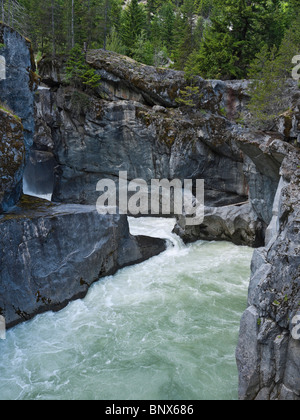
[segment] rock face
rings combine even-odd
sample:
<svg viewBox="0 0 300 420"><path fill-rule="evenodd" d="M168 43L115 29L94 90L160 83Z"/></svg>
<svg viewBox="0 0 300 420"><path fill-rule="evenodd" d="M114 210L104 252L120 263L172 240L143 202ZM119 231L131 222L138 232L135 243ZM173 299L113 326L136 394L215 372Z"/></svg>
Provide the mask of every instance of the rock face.
<svg viewBox="0 0 300 420"><path fill-rule="evenodd" d="M119 216L99 215L93 206L69 205L54 205L43 200L24 196L16 208L8 214L0 216L0 314L5 317L6 323L8 328L31 318L38 313L50 310L59 310L72 300L84 297L90 285L101 277L113 274L120 268L141 262L165 250L166 246L165 240L145 237L134 237L130 235L126 216Z"/></svg>
<svg viewBox="0 0 300 420"><path fill-rule="evenodd" d="M236 144L231 132L231 123L225 117L222 108L230 102L230 106L226 107L233 116L239 111L243 98L241 86L216 82L208 82L198 78L200 93L197 98L199 106L197 111L179 107L175 100L186 85L183 73L165 69L158 69L141 65L134 61L118 55L100 50L88 52L87 60L99 73L102 79L101 92L93 97L60 84L61 77L57 75L57 69L52 74L56 84L56 89L40 91L37 102L37 125L40 136L49 144L53 143L53 153L58 164L55 180L53 200L60 202L73 202L85 204L93 204L97 201L96 185L99 180L105 178L117 179L119 171L128 171L128 180L141 178L148 182L152 179L189 179L204 178L206 183L206 204L214 206L225 205L245 201L248 194L248 186L243 170L243 156ZM49 82L49 68L42 60L39 69L42 79ZM235 101L229 100L230 92L235 92ZM99 99L100 95L106 99Z"/></svg>
<svg viewBox="0 0 300 420"><path fill-rule="evenodd" d="M37 79L34 73L35 67L30 43L12 29L0 24L0 43L5 46L1 51L1 64L5 63L5 69L1 68L0 99L4 104L0 108L0 315L4 317L8 328L31 318L36 314L49 310L57 310L66 305L69 301L85 295L90 285L101 277L112 274L119 268L143 261L163 251L166 246L163 240L144 237L131 237L126 216L100 216L94 206L66 205L54 205L45 201L24 196L20 202L25 164L35 154L38 160L45 160L48 152L52 157L47 136L40 135L39 126L36 136L34 136L34 90ZM33 137L39 146L32 150Z"/></svg>
<svg viewBox="0 0 300 420"><path fill-rule="evenodd" d="M35 65L31 49L30 42L13 30L4 24L0 24L0 43L5 45L1 52L2 59L5 69L5 78L0 79L0 101L3 105L3 109L8 110L8 112L1 112L1 150L5 155L1 155L0 196L0 212L17 203L22 193L22 182L25 165L25 156L29 155L30 148L33 142L34 124L34 96L33 92L36 86L35 72Z"/></svg>
<svg viewBox="0 0 300 420"><path fill-rule="evenodd" d="M0 213L6 210L10 207L14 205L17 199L21 194L22 179L24 167L25 155L24 136L23 127L20 120L10 113L0 109Z"/></svg>
<svg viewBox="0 0 300 420"><path fill-rule="evenodd" d="M38 105L45 120L38 116L37 121L42 136L51 146L51 150L58 164L55 181L54 200L94 204L97 198L95 187L98 180L107 177L115 180L120 170L127 171L129 180L137 177L149 180L154 178L205 179L206 199L206 213L202 226L188 227L184 217L179 218L176 231L186 242L199 239L216 240L227 240L256 247L253 258L248 307L242 317L238 348L236 353L239 372L239 399L300 399L300 328L296 324L300 320L299 305L300 300L299 187L299 170L300 106L297 91L292 83L289 92L291 100L290 109L274 122L273 132L267 133L243 127L235 123L247 100L246 81L226 82L197 80L199 95L194 99L196 108L178 107L176 100L186 85L183 73L144 66L115 54L103 51L90 51L87 56L88 63L95 68L102 78L102 86L93 98L62 85L63 77L58 68L41 63L40 74L55 89L41 92Z"/></svg>
<svg viewBox="0 0 300 420"><path fill-rule="evenodd" d="M36 67L30 41L26 39L11 28L1 23L0 26L0 43L5 45L0 54L5 58L6 64L6 78L0 81L0 100L8 105L21 120L24 128L24 134L26 153L28 154L33 142L35 115L34 117L34 97L33 93L37 86L38 78L35 73Z"/></svg>
<svg viewBox="0 0 300 420"><path fill-rule="evenodd" d="M202 240L230 241L237 245L245 245L255 247L259 246L263 241L263 231L262 224L254 213L250 203L240 205L234 205L218 207L205 207L204 216L204 220L201 225L191 226L186 225L186 220L185 216L179 216L174 231L177 234L187 243Z"/></svg>
<svg viewBox="0 0 300 420"><path fill-rule="evenodd" d="M231 128L232 140L243 154L243 170L248 190L249 204L235 207L225 206L214 208L207 207L205 213L205 219L202 225L190 227L186 225L184 216L178 218L175 230L186 242L202 239L207 240L227 240L239 245L246 245L254 247L264 246L265 242L265 236L267 229L273 218L273 206L280 179L280 168L285 157L290 151L295 149L280 132L266 133L245 128L232 123Z"/></svg>
<svg viewBox="0 0 300 420"><path fill-rule="evenodd" d="M252 274L249 288L248 307L242 318L238 348L236 353L240 379L239 394L240 399L261 400L277 399L282 400L300 400L300 336L299 331L300 309L299 305L300 299L300 241L299 234L300 212L300 156L299 149L287 143L281 144L277 141L269 144L268 149L264 149L265 145L260 145L255 155L258 157L257 166L262 174L271 169L273 165L259 164L260 157L269 159L278 166L278 162L282 162L280 168L280 179L272 208L272 220L267 230L266 241L266 247L255 250L252 264ZM300 132L299 101L293 108L293 116L296 120L296 138Z"/></svg>

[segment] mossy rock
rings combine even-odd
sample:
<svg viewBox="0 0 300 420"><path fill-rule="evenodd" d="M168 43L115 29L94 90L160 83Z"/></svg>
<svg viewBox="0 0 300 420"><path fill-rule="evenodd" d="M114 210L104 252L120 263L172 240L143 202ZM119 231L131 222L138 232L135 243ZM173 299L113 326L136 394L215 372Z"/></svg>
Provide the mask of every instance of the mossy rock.
<svg viewBox="0 0 300 420"><path fill-rule="evenodd" d="M11 113L0 108L0 212L5 206L5 202L4 204L5 197L14 193L14 189L19 187L22 177L25 159L25 149L23 132L24 134L23 126L19 119Z"/></svg>

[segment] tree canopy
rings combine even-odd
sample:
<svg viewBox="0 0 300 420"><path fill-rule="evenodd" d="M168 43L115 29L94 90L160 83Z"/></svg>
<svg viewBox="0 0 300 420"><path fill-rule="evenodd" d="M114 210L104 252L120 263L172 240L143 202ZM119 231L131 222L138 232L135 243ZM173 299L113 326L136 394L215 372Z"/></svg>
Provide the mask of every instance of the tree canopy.
<svg viewBox="0 0 300 420"><path fill-rule="evenodd" d="M179 70L186 70L188 75L199 75L206 78L234 79L248 77L251 65L262 51L269 57L273 49L279 50L300 9L300 0L129 0L1 0L1 19L31 39L36 54L68 54L75 45L85 46L89 48L105 48L130 56L143 63L158 66L170 66ZM300 51L293 51L293 55L299 54Z"/></svg>

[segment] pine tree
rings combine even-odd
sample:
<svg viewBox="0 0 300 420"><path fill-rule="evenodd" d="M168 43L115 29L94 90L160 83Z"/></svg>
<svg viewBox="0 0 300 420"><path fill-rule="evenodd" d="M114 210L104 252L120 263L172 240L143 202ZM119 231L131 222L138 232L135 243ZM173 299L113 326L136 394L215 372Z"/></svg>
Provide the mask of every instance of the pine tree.
<svg viewBox="0 0 300 420"><path fill-rule="evenodd" d="M284 31L284 21L285 15L282 3L278 0L262 0L258 1L242 0L215 0L215 6L214 13L211 18L212 23L205 33L204 40L200 48L197 58L194 62L195 67L194 72L204 77L213 78L246 78L249 65L261 49L266 44L270 49L274 44L279 47Z"/></svg>
<svg viewBox="0 0 300 420"><path fill-rule="evenodd" d="M171 51L174 45L175 20L175 16L174 7L171 1L167 1L167 2L163 4L159 13L159 17L161 24L161 40L164 45Z"/></svg>
<svg viewBox="0 0 300 420"><path fill-rule="evenodd" d="M195 46L194 31L194 21L195 5L194 0L185 0L181 8L178 12L176 17L175 26L176 27L175 42L176 46L175 47L174 54L175 68L179 70L184 70L186 62L188 58L193 51Z"/></svg>
<svg viewBox="0 0 300 420"><path fill-rule="evenodd" d="M138 0L131 0L125 9L123 13L122 20L122 26L121 30L122 38L123 43L127 49L128 55L133 56L134 52L138 38L141 34L143 29L145 28L146 16L143 6L139 4Z"/></svg>
<svg viewBox="0 0 300 420"><path fill-rule="evenodd" d="M115 27L112 28L107 40L107 45L106 47L108 51L111 51L124 55L126 54L126 47L123 45L119 35Z"/></svg>
<svg viewBox="0 0 300 420"><path fill-rule="evenodd" d="M69 58L66 64L66 81L75 87L83 89L87 87L92 88L97 88L100 84L101 77L95 72L95 70L88 65L85 60L85 56L80 46L78 44L71 50Z"/></svg>
<svg viewBox="0 0 300 420"><path fill-rule="evenodd" d="M133 57L136 61L149 65L153 65L154 57L154 49L153 45L146 37L146 33L143 29L139 37L137 37L134 54L133 53Z"/></svg>
<svg viewBox="0 0 300 420"><path fill-rule="evenodd" d="M293 67L292 60L293 56L300 54L300 16L297 15L290 27L286 32L283 40L279 49L274 46L271 50L265 45L257 55L255 60L251 63L249 75L253 81L250 86L249 93L251 98L248 107L251 114L253 123L265 129L274 119L274 118L287 109L289 100L284 94L286 81L291 78L292 68Z"/></svg>

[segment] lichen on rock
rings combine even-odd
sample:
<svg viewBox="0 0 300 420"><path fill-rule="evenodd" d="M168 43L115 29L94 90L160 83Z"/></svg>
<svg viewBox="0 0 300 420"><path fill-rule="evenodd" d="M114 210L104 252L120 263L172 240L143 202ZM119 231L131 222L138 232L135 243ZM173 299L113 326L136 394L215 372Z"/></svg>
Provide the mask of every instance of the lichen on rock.
<svg viewBox="0 0 300 420"><path fill-rule="evenodd" d="M21 193L22 175L24 167L25 155L25 151L23 125L21 123L16 117L9 113L0 109L0 213L6 210L16 202Z"/></svg>

